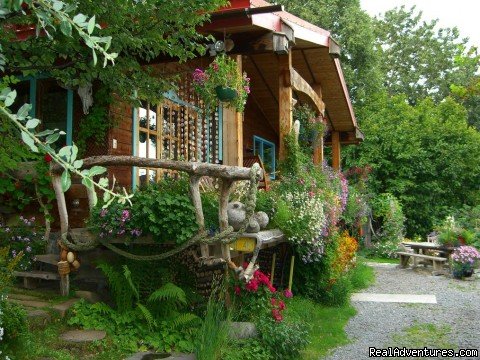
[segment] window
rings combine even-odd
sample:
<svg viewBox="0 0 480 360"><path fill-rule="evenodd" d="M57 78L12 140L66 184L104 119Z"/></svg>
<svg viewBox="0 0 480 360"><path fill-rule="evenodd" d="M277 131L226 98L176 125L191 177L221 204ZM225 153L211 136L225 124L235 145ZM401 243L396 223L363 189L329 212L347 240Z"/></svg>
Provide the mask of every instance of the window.
<svg viewBox="0 0 480 360"><path fill-rule="evenodd" d="M136 146L136 154L141 157L156 159L164 159L218 163L222 162L222 146L221 111L217 111L209 116L205 116L201 109L180 99L176 94L170 92L165 95L165 100L159 105L144 104L136 110L136 122L138 130L138 140ZM138 168L138 184L142 185L148 182L156 182L167 171L158 169Z"/></svg>
<svg viewBox="0 0 480 360"><path fill-rule="evenodd" d="M260 159L261 158L265 168L265 171L269 174L271 179L275 179L275 144L260 137L254 136L253 140L254 144L254 155L259 155Z"/></svg>
<svg viewBox="0 0 480 360"><path fill-rule="evenodd" d="M34 117L38 117L41 121L40 129L57 129L65 131L67 135L62 135L53 146L59 148L65 145L72 145L73 111L73 91L64 89L57 84L55 80L43 76L27 78L20 82L14 87L17 91L17 97L11 109L14 113L25 103L29 103L33 106L30 115Z"/></svg>

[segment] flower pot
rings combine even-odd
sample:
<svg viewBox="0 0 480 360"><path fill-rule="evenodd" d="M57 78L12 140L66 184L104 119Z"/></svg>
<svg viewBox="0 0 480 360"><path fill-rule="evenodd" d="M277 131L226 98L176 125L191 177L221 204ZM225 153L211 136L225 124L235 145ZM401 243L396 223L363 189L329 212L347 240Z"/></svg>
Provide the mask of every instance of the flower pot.
<svg viewBox="0 0 480 360"><path fill-rule="evenodd" d="M463 276L466 277L471 277L473 275L474 271L473 269L464 269L463 272Z"/></svg>
<svg viewBox="0 0 480 360"><path fill-rule="evenodd" d="M464 277L464 273L463 269L453 269L452 272L452 276L456 279L462 279Z"/></svg>
<svg viewBox="0 0 480 360"><path fill-rule="evenodd" d="M227 87L217 86L215 89L215 91L219 100L224 102L228 101L232 101L238 97L238 93L235 89Z"/></svg>

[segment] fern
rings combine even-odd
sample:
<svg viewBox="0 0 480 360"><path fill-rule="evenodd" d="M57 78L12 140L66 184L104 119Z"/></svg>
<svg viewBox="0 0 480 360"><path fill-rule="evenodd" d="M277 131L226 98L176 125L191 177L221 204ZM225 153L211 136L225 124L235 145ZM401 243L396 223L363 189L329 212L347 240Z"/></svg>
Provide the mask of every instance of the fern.
<svg viewBox="0 0 480 360"><path fill-rule="evenodd" d="M165 301L176 302L185 305L187 304L186 295L183 289L180 288L172 283L167 283L157 290L155 291L149 296L148 301L149 303L153 303L161 301Z"/></svg>
<svg viewBox="0 0 480 360"><path fill-rule="evenodd" d="M109 283L109 286L112 292L116 306L118 311L125 312L132 309L134 304L133 302L135 294L127 280L125 282L125 276L119 271L112 266L106 263L101 263L96 266L104 273Z"/></svg>
<svg viewBox="0 0 480 360"><path fill-rule="evenodd" d="M134 295L138 302L140 297L139 294L139 292L137 286L135 286L132 279L131 272L128 267L127 265L123 265L123 274Z"/></svg>
<svg viewBox="0 0 480 360"><path fill-rule="evenodd" d="M142 304L138 302L137 305L137 307L147 322L148 326L149 326L150 330L154 330L153 329L156 324L155 320L152 314L148 308Z"/></svg>
<svg viewBox="0 0 480 360"><path fill-rule="evenodd" d="M181 326L184 326L191 323L195 321L200 321L200 318L194 314L190 313L183 313L173 319L171 322L173 328L177 328Z"/></svg>

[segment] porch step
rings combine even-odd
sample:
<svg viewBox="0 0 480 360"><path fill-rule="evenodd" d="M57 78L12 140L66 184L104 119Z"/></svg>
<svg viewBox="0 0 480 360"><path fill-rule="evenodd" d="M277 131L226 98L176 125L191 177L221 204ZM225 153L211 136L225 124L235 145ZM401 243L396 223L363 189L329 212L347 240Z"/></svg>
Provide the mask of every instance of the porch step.
<svg viewBox="0 0 480 360"><path fill-rule="evenodd" d="M60 259L58 254L44 254L40 255L36 255L35 258L36 260L34 261L39 262L54 265L56 266Z"/></svg>

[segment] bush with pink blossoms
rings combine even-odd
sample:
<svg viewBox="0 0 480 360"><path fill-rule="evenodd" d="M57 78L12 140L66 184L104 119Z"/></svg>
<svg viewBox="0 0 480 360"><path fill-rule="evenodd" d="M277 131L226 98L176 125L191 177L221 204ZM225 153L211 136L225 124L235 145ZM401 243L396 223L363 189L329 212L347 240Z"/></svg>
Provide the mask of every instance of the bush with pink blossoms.
<svg viewBox="0 0 480 360"><path fill-rule="evenodd" d="M462 246L455 248L451 256L451 262L453 270L462 271L470 271L474 269L477 265L480 258L480 253L475 247L469 246Z"/></svg>
<svg viewBox="0 0 480 360"><path fill-rule="evenodd" d="M136 227L132 220L132 214L131 209L121 204L115 203L106 208L98 206L93 210L88 224L97 232L100 238L123 238L128 239L137 237L141 235L142 231Z"/></svg>

